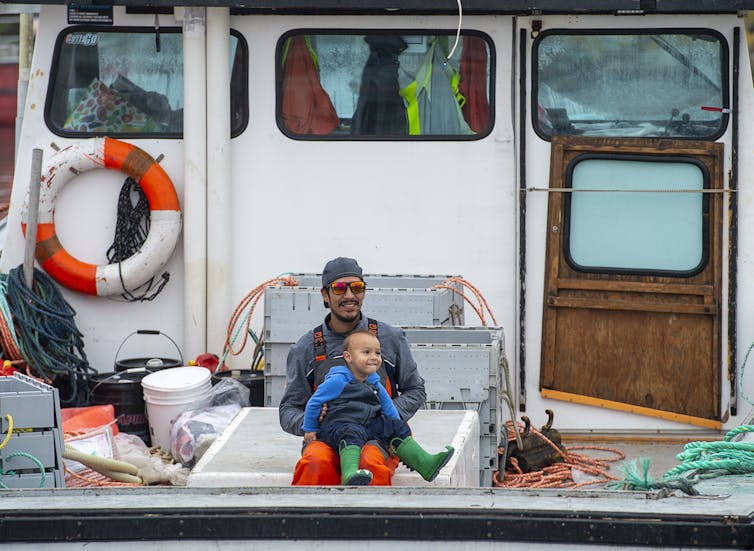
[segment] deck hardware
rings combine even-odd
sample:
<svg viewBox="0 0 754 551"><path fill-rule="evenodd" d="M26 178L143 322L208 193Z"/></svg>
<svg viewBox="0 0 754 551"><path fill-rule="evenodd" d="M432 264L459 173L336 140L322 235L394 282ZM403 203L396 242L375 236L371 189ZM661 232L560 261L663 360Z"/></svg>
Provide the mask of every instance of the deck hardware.
<svg viewBox="0 0 754 551"><path fill-rule="evenodd" d="M542 29L542 20L532 20L531 39L536 39L541 31Z"/></svg>

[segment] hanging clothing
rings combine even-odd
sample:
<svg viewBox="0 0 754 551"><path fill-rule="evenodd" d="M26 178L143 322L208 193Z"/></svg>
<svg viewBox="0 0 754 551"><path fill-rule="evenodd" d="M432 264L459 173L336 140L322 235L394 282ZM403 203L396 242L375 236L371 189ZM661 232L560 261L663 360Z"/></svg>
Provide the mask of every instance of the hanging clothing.
<svg viewBox="0 0 754 551"><path fill-rule="evenodd" d="M489 118L490 112L487 94L487 48L484 40L477 37L466 36L463 40L463 48L459 68L460 76L459 89L465 98L465 103L462 107L462 112L471 129L476 133L481 133L488 129L490 122Z"/></svg>
<svg viewBox="0 0 754 551"><path fill-rule="evenodd" d="M399 64L398 56L408 46L401 37L392 35L371 35L364 38L370 47L370 54L363 71L357 106L353 116L351 132L355 135L407 135L407 122L405 106L399 92L398 72Z"/></svg>
<svg viewBox="0 0 754 551"><path fill-rule="evenodd" d="M473 133L463 116L460 105L464 100L458 88L460 75L445 59L437 43L437 39L433 39L430 44L413 81L402 88L400 92L406 103L409 125L409 133L413 135L464 135Z"/></svg>
<svg viewBox="0 0 754 551"><path fill-rule="evenodd" d="M282 107L281 111L284 125L289 130L297 134L327 135L339 126L339 118L328 94L321 86L315 53L307 37L300 35L289 38L283 60Z"/></svg>

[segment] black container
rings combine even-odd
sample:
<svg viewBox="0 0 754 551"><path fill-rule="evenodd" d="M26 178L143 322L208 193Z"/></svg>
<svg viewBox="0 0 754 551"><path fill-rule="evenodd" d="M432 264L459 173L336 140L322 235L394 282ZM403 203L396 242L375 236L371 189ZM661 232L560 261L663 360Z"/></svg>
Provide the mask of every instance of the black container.
<svg viewBox="0 0 754 551"><path fill-rule="evenodd" d="M264 407L264 375L263 371L251 370L227 370L213 374L212 381L213 385L218 383L223 378L230 377L236 379L250 389L249 402L252 407Z"/></svg>
<svg viewBox="0 0 754 551"><path fill-rule="evenodd" d="M167 368L179 367L184 365L180 349L173 339L167 335L156 330L138 330L128 335L123 341L116 352L114 369L117 373L131 369L138 369L145 368L151 371L155 371ZM128 358L122 359L118 358L123 345L134 335L162 335L174 345L179 355L179 359L169 358L162 358L153 356L149 357Z"/></svg>
<svg viewBox="0 0 754 551"><path fill-rule="evenodd" d="M148 423L146 417L141 380L151 372L145 370L140 372L127 373L113 372L94 375L89 378L90 400L93 405L101 405L112 404L114 408L114 414L120 431L139 436L147 446L151 445Z"/></svg>

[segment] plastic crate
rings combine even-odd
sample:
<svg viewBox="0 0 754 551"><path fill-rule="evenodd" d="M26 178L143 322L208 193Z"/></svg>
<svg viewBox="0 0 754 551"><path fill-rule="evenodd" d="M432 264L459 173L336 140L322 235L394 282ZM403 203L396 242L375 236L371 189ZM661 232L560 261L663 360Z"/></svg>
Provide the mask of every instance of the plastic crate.
<svg viewBox="0 0 754 551"><path fill-rule="evenodd" d="M504 334L502 328L432 327L403 327L410 344L412 354L424 379L427 396L426 407L432 409L470 409L478 411L480 423L480 485L492 486L492 475L498 468L498 443L503 426L501 391L505 390L505 378L502 371L505 357Z"/></svg>
<svg viewBox="0 0 754 551"><path fill-rule="evenodd" d="M47 488L60 488L65 486L62 458L63 444L58 389L16 372L12 377L0 377L0 439L5 442L12 419L13 431L5 446L0 451L0 481L6 488L36 488L41 486Z"/></svg>
<svg viewBox="0 0 754 551"><path fill-rule="evenodd" d="M458 292L445 288L436 290L435 285L442 284L450 278L461 276L441 275L409 275L367 274L363 276L369 287L364 300L363 310L368 316L383 322L396 325L462 325L464 321L464 301L460 293L462 289L461 284L450 284ZM274 286L266 288L264 298L265 342L294 343L305 333L323 322L328 311L324 306L321 294L321 274L291 274L298 280L299 286Z"/></svg>
<svg viewBox="0 0 754 551"><path fill-rule="evenodd" d="M285 375L281 376L269 375L265 374L265 406L270 407L275 407L279 406L281 400L286 387L286 379Z"/></svg>

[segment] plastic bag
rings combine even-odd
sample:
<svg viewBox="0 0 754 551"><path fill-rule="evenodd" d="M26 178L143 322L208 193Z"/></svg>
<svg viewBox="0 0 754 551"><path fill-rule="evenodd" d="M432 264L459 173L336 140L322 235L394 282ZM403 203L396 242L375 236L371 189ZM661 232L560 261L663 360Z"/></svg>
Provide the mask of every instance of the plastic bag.
<svg viewBox="0 0 754 551"><path fill-rule="evenodd" d="M177 461L188 467L193 466L215 440L230 423L235 416L241 409L241 404L235 403L213 406L184 412L174 421L171 427L171 455Z"/></svg>
<svg viewBox="0 0 754 551"><path fill-rule="evenodd" d="M119 460L135 465L138 469L138 474L146 484L158 484L166 482L174 486L186 486L189 470L178 463L167 463L159 457L152 454L140 437L126 433L120 433L113 439Z"/></svg>
<svg viewBox="0 0 754 551"><path fill-rule="evenodd" d="M248 407L249 403L250 389L238 380L230 378L223 378L216 384L212 387L208 396L196 409L234 404L244 407Z"/></svg>

